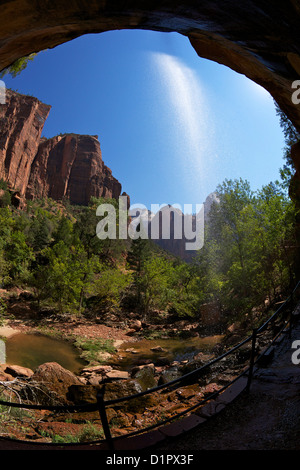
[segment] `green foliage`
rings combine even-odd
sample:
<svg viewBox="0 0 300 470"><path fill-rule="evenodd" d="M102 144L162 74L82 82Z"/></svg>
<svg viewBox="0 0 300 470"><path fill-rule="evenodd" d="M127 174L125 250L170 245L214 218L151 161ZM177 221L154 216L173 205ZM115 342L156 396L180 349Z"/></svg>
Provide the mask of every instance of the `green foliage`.
<svg viewBox="0 0 300 470"><path fill-rule="evenodd" d="M1 326L4 320L4 316L6 312L7 308L7 306L5 301L1 296L0 298L0 326Z"/></svg>
<svg viewBox="0 0 300 470"><path fill-rule="evenodd" d="M128 289L132 282L132 276L130 272L125 272L117 267L109 267L102 264L99 274L94 279L89 288L89 293L97 297L97 307L104 311L113 308L119 308L125 296Z"/></svg>
<svg viewBox="0 0 300 470"><path fill-rule="evenodd" d="M68 444L77 443L85 443L103 438L104 434L102 428L99 428L91 423L92 422L87 422L78 433L75 434L69 433L63 436L51 433L47 433L45 432L41 433L43 437L50 437L53 443L58 444L63 444L70 443Z"/></svg>
<svg viewBox="0 0 300 470"><path fill-rule="evenodd" d="M20 74L27 66L30 61L34 60L37 54L33 53L29 55L18 59L10 66L3 70L0 75L2 79L5 75L9 74L14 78Z"/></svg>
<svg viewBox="0 0 300 470"><path fill-rule="evenodd" d="M7 261L9 268L9 274L12 279L17 279L22 281L27 279L29 271L30 262L34 260L34 255L32 250L30 246L26 243L26 239L24 233L18 230L11 232L10 236L5 245L5 257Z"/></svg>
<svg viewBox="0 0 300 470"><path fill-rule="evenodd" d="M112 340L98 339L99 340L81 338L77 338L75 343L76 347L80 348L83 352L82 351L81 357L85 360L90 363L96 363L101 362L101 357L103 353L107 353L111 354L115 352L115 348L114 348Z"/></svg>
<svg viewBox="0 0 300 470"><path fill-rule="evenodd" d="M80 309L82 305L82 297L84 289L88 286L92 276L97 267L97 260L93 257L89 257L80 244L76 246L73 245L69 247L61 240L53 245L48 247L41 252L41 262L37 267L31 281L37 292L39 300L50 299L58 308L60 313L67 311L80 313Z"/></svg>
<svg viewBox="0 0 300 470"><path fill-rule="evenodd" d="M294 171L294 166L293 162L291 158L291 148L293 144L300 140L300 136L296 129L292 123L286 115L280 108L275 101L275 107L276 113L279 118L280 125L282 129L286 145L284 151L284 157L286 161L285 169L287 166Z"/></svg>
<svg viewBox="0 0 300 470"><path fill-rule="evenodd" d="M279 183L271 183L254 193L250 190L249 183L241 180L227 181L217 188L218 203L213 206L209 215L209 221L206 228L206 241L204 249L199 253L198 263L203 264L207 267L208 274L208 292L213 293L214 297L218 299L223 307L234 314L243 314L250 310L255 305L261 304L267 296L271 299L276 297L276 293L279 286L283 289L293 285L294 281L293 249L288 246L295 246L295 222L296 210Z"/></svg>
<svg viewBox="0 0 300 470"><path fill-rule="evenodd" d="M263 303L267 296L275 299L278 289L288 288L294 284L295 260L295 222L297 213L282 182L271 183L254 192L246 180L224 180L217 188L218 203L213 204L205 230L205 243L193 263L188 264L168 255L147 239L139 238L131 241L102 239L97 238L96 228L99 221L96 211L99 204L108 202L114 204L117 224L119 223L118 202L110 199L93 199L87 207L64 205L49 199L29 201L25 212L8 205L0 207L0 287L4 287L23 284L34 292L39 305L50 306L61 314L100 314L107 311L134 310L145 320L149 319L152 313L163 315L170 313L179 317L197 317L202 304L217 300L223 309L233 315L245 315L253 306ZM5 182L0 183L5 191Z"/></svg>
<svg viewBox="0 0 300 470"><path fill-rule="evenodd" d="M145 321L152 311L162 311L175 313L179 316L191 316L196 314L201 300L201 292L199 289L199 278L194 271L193 267L185 263L168 257L164 254L156 251L149 240L140 238L132 241L131 249L128 254L128 261L133 273L132 293L136 309L140 312Z"/></svg>
<svg viewBox="0 0 300 470"><path fill-rule="evenodd" d="M294 188L295 182L293 179L295 172L295 166L293 161L291 157L291 150L292 146L300 140L300 135L292 123L286 115L280 108L275 101L275 107L276 113L279 118L279 122L283 132L285 142L284 155L283 153L284 161L283 167L280 170L281 184L287 193L290 192L290 194L298 192L298 188Z"/></svg>

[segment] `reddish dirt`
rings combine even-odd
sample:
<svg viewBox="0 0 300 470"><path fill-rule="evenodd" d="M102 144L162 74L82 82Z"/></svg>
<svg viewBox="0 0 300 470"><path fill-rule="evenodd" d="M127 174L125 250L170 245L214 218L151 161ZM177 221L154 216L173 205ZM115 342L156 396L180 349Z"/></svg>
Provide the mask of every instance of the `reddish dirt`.
<svg viewBox="0 0 300 470"><path fill-rule="evenodd" d="M39 323L35 321L29 320L22 322L11 320L6 325L10 327L25 333L37 331L42 332L41 325L44 329L57 330L60 334L69 335L73 335L90 339L98 339L96 338L124 341L135 341L136 339L128 335L129 329L126 330L107 326L105 325L87 321L72 321L64 323L57 321L50 321Z"/></svg>
<svg viewBox="0 0 300 470"><path fill-rule="evenodd" d="M257 369L249 394L243 394L234 402L217 415L190 432L157 446L155 450L171 453L180 452L184 453L199 450L299 450L300 434L300 365L295 365L291 362L292 344L293 340L300 340L300 321L292 332L291 338L287 334L285 339L276 349L275 357L269 367ZM99 338L128 341L135 341L134 337L128 336L129 330L111 328L105 325L76 321L63 324L46 321L48 328L55 328L66 334L74 334L89 338ZM39 325L29 321L23 325L17 321L10 321L8 325L22 331L30 331ZM9 443L0 440L0 449L7 449L20 448L20 444ZM64 424L64 431L68 432L68 426ZM70 426L71 433L74 426ZM42 448L38 446L37 450Z"/></svg>

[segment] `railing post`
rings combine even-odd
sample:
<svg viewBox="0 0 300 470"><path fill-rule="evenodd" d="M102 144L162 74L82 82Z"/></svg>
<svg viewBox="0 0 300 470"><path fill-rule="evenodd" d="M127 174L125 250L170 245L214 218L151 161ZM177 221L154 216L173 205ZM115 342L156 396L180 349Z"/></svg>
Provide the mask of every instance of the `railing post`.
<svg viewBox="0 0 300 470"><path fill-rule="evenodd" d="M253 329L252 338L252 344L250 362L249 371L248 375L248 379L246 389L247 392L249 392L253 374L253 371L255 356L256 341L257 335L257 328L255 328Z"/></svg>
<svg viewBox="0 0 300 470"><path fill-rule="evenodd" d="M114 450L114 445L110 430L110 429L107 417L104 399L105 387L105 383L102 388L98 391L97 396L97 402L100 416L104 433L108 446L110 450Z"/></svg>

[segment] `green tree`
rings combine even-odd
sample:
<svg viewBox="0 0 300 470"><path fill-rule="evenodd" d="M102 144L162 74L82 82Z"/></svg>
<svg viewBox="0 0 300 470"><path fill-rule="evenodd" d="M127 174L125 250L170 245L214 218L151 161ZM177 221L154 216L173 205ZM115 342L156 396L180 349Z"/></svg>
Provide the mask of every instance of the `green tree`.
<svg viewBox="0 0 300 470"><path fill-rule="evenodd" d="M114 199L98 198L91 198L89 206L77 208L74 214L76 221L74 228L74 233L83 245L89 255L95 254L101 257L103 262L105 260L107 261L118 260L125 250L125 245L124 240L120 240L118 237L119 211L118 201ZM112 239L108 238L104 239L100 239L97 235L97 226L101 219L96 215L97 207L102 204L108 204L114 207L116 215L116 239Z"/></svg>
<svg viewBox="0 0 300 470"><path fill-rule="evenodd" d="M133 272L133 283L132 285L135 295L136 306L140 309L144 310L144 304L143 300L142 293L144 289L145 271L145 267L147 260L151 257L151 252L149 240L139 237L132 240L130 248L127 255L127 260L129 267Z"/></svg>
<svg viewBox="0 0 300 470"><path fill-rule="evenodd" d="M7 241L5 245L5 257L9 264L9 273L11 278L16 280L17 279L26 280L29 274L30 264L34 259L34 254L32 249L27 245L26 240L24 233L17 230L11 232L10 237Z"/></svg>
<svg viewBox="0 0 300 470"><path fill-rule="evenodd" d="M199 254L198 265L207 268L206 281L208 288L221 303L223 307L234 314L242 313L263 302L266 297L274 298L279 286L283 289L293 284L292 252L286 248L289 244L294 245L294 235L295 213L294 207L279 183L271 183L255 193L251 191L249 183L241 180L226 181L218 187L217 195L220 201L212 207L206 229L206 240L205 245Z"/></svg>
<svg viewBox="0 0 300 470"><path fill-rule="evenodd" d="M92 295L97 297L97 307L101 307L102 311L113 309L119 309L129 287L132 281L131 273L125 272L120 268L110 267L104 264L99 267L99 273L95 276L88 289L88 292Z"/></svg>
<svg viewBox="0 0 300 470"><path fill-rule="evenodd" d="M3 70L0 75L2 79L5 75L9 74L14 78L22 72L27 66L30 61L34 60L35 56L36 57L37 53L33 53L26 56L18 59L11 65Z"/></svg>
<svg viewBox="0 0 300 470"><path fill-rule="evenodd" d="M88 258L86 253L82 246L74 246L68 247L62 240L42 251L42 259L32 276L31 283L36 290L39 301L44 300L50 300L57 306L60 313L69 312L81 313L83 298L83 293L86 289L94 275L94 271L97 261L93 258Z"/></svg>
<svg viewBox="0 0 300 470"><path fill-rule="evenodd" d="M139 279L139 287L140 303L143 316L143 320L147 320L149 314L151 310L166 310L171 299L171 289L170 282L173 276L173 267L171 262L170 262L162 256L153 256L144 261L142 275Z"/></svg>
<svg viewBox="0 0 300 470"><path fill-rule="evenodd" d="M293 174L295 169L294 164L291 158L291 148L293 144L297 143L300 139L300 135L290 120L286 115L280 108L275 101L275 107L276 113L279 118L279 122L283 132L285 141L284 158L286 162L283 168L289 168L290 173Z"/></svg>

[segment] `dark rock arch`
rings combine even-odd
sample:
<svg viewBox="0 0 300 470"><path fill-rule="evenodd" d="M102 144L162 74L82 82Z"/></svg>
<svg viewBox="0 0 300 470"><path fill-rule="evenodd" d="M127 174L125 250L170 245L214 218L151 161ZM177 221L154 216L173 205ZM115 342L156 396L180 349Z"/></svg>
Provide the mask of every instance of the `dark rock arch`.
<svg viewBox="0 0 300 470"><path fill-rule="evenodd" d="M300 132L300 105L295 105L292 101L292 83L300 78L300 48L299 39L300 5L298 0L245 0L241 2L234 0L204 0L197 2L190 0L167 0L161 1L151 0L116 0L112 1L100 0L7 0L1 2L0 25L0 70L10 65L18 58L47 48L51 48L87 33L98 33L110 30L125 29L143 29L179 33L187 36L199 56L221 63L246 76L267 89Z"/></svg>

